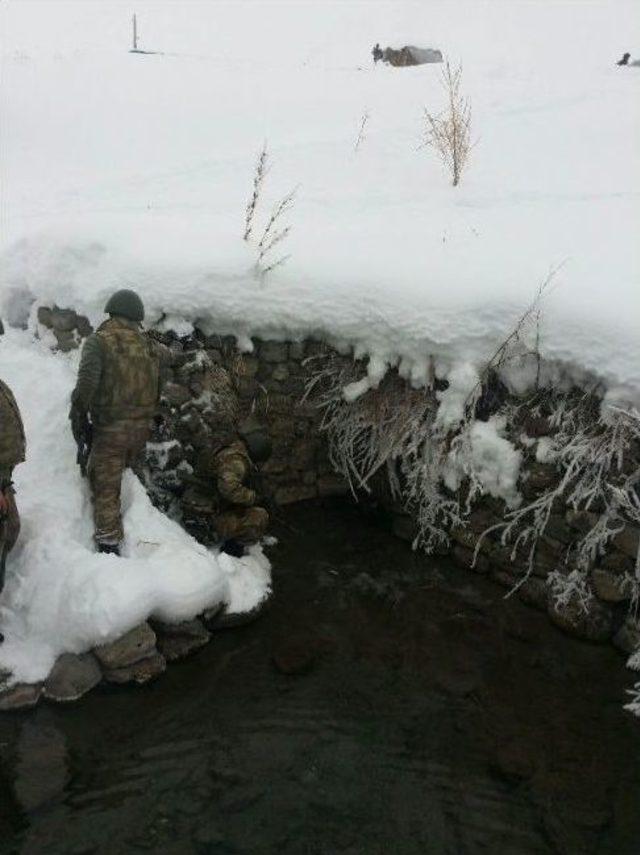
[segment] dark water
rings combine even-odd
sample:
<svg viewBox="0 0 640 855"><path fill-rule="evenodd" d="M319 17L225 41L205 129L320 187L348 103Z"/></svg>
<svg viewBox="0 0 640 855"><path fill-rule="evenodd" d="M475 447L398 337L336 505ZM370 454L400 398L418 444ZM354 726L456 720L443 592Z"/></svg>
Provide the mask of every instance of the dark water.
<svg viewBox="0 0 640 855"><path fill-rule="evenodd" d="M173 666L156 684L140 689L100 689L69 708L50 705L0 719L0 852L24 853L225 853L297 855L352 855L494 853L509 855L548 853L640 853L640 723L620 709L631 677L614 651L569 640L548 624L545 617L513 601L504 602L501 588L438 559L429 563L345 506L293 508L273 550L276 596L272 609L252 626L222 632L197 656Z"/></svg>

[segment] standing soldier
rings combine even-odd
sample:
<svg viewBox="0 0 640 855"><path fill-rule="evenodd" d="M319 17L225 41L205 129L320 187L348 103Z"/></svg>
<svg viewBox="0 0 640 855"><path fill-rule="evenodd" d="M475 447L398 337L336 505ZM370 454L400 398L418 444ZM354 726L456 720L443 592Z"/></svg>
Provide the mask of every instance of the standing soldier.
<svg viewBox="0 0 640 855"><path fill-rule="evenodd" d="M225 444L212 444L199 453L194 470L194 476L189 479L191 485L184 494L183 503L187 524L207 530L210 524L221 544L221 551L240 558L246 547L259 541L266 531L269 520L269 513L258 504L258 493L251 483L256 480L259 465L267 460L271 453L271 441L266 428L252 417L244 421L234 436L229 436Z"/></svg>
<svg viewBox="0 0 640 855"><path fill-rule="evenodd" d="M121 481L125 468L132 468L147 442L160 394L160 346L145 335L141 328L145 309L140 298L134 291L124 289L114 293L105 306L105 312L111 316L84 343L70 414L73 433L79 446L79 463L83 452L89 446L88 471L93 500L94 520L94 537L99 551L119 555L123 532L120 501Z"/></svg>
<svg viewBox="0 0 640 855"><path fill-rule="evenodd" d="M20 529L20 519L15 500L12 476L14 467L25 460L26 443L22 419L15 398L7 385L0 379L0 593L4 585L6 560L18 537ZM4 639L0 632L0 642Z"/></svg>

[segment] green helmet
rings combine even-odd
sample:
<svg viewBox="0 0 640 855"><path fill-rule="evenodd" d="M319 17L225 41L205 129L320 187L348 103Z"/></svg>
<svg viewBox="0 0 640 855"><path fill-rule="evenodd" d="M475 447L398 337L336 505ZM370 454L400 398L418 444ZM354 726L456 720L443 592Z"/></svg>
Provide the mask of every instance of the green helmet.
<svg viewBox="0 0 640 855"><path fill-rule="evenodd" d="M251 458L254 463L262 463L270 458L272 450L272 443L266 426L261 423L251 415L243 421L238 431L248 450Z"/></svg>
<svg viewBox="0 0 640 855"><path fill-rule="evenodd" d="M142 300L134 290L122 289L115 292L109 299L104 309L105 313L122 317L135 322L142 322L144 319L144 306Z"/></svg>

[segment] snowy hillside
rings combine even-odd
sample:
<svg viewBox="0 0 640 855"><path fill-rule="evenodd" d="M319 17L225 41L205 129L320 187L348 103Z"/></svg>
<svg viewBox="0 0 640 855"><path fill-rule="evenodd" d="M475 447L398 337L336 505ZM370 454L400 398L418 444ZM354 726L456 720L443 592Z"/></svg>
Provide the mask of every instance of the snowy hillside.
<svg viewBox="0 0 640 855"><path fill-rule="evenodd" d="M640 164L640 71L614 65L638 30L632 2L487 2L353 2L137 4L141 48L164 51L164 55L129 55L130 8L116 3L3 3L2 111L3 255L1 277L4 313L16 321L24 311L24 295L86 311L96 319L112 288L126 283L141 289L153 316L209 318L217 331L298 336L317 330L374 355L374 381L387 364L402 359L402 373L424 382L428 355L433 354L443 375L455 362L484 361L510 329L552 267L563 265L544 304L540 350L579 378L586 371L640 391L640 266L636 238ZM424 106L436 112L445 104L437 65L400 69L373 65L369 52L373 43L435 47L463 68L463 89L472 105L475 148L460 187L453 189L434 152L421 147ZM263 281L255 276L256 251L241 240L256 156L266 139L272 162L258 216L258 231L276 201L297 187L295 204L285 220L293 229L273 257L291 256ZM364 138L354 150L365 114Z"/></svg>

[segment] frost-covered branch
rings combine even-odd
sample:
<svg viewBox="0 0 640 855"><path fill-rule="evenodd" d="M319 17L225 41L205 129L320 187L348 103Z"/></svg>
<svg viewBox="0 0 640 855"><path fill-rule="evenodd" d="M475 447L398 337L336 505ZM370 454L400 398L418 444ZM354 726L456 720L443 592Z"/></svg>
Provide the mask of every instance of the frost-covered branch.
<svg viewBox="0 0 640 855"><path fill-rule="evenodd" d="M253 190L245 211L245 228L243 239L248 243L254 246L257 254L255 269L257 274L263 278L276 268L286 263L291 255L285 254L274 259L270 256L275 247L284 241L290 233L292 226L286 225L280 226L285 215L293 207L296 189L292 190L275 204L266 222L259 241L252 240L255 230L256 215L262 197L265 179L268 172L268 157L267 147L265 143L258 157L254 173Z"/></svg>
<svg viewBox="0 0 640 855"><path fill-rule="evenodd" d="M368 112L365 111L361 119L356 140L354 146L354 152L358 152L359 149L365 138L365 128L367 124L370 117Z"/></svg>

